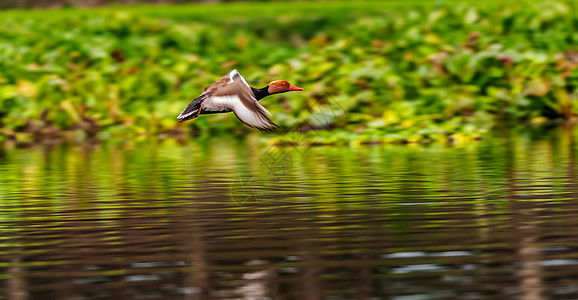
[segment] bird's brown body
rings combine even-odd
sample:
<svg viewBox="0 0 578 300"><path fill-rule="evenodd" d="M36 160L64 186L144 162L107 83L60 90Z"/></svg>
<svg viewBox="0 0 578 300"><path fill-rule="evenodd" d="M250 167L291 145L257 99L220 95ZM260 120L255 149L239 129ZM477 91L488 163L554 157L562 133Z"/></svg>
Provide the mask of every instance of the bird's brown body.
<svg viewBox="0 0 578 300"><path fill-rule="evenodd" d="M181 122L187 120L196 118L201 114L208 114L234 112L237 117L245 124L250 127L265 131L272 131L278 126L270 120L268 115L272 115L257 101L269 95L291 91L298 91L304 89L295 87L284 80L280 80L274 81L264 88L258 89L251 87L240 74L237 70L233 70L206 88L203 93L186 107L177 118Z"/></svg>

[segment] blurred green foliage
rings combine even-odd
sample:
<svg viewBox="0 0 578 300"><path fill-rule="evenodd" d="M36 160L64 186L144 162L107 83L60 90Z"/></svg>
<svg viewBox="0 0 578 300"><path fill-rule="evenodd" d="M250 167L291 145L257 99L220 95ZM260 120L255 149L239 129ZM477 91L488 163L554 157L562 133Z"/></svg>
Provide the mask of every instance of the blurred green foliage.
<svg viewBox="0 0 578 300"><path fill-rule="evenodd" d="M316 143L409 142L447 140L459 141L478 137L497 120L505 119L540 124L554 120L574 120L578 111L578 9L573 2L468 3L436 2L410 2L401 3L365 2L305 3L255 3L94 9L90 10L36 11L0 11L0 136L52 135L63 130L75 130L82 135L127 136L186 130L220 132L243 129L242 124L231 114L204 116L180 125L175 118L189 102L201 93L203 88L233 68L237 68L254 87L263 87L273 79L286 79L306 91L265 98L264 105L274 114L273 120L286 128L329 128L333 130L315 133ZM319 118L318 114L328 110L331 117Z"/></svg>

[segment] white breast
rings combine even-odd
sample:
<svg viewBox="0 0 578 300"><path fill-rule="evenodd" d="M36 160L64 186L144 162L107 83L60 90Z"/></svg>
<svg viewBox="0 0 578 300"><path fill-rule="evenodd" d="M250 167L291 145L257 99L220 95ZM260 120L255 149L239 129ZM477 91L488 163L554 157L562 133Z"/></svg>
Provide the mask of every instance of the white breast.
<svg viewBox="0 0 578 300"><path fill-rule="evenodd" d="M238 96L223 96L219 97L212 97L203 101L202 106L202 111L209 112L229 112L234 110L236 105L241 104L240 100Z"/></svg>

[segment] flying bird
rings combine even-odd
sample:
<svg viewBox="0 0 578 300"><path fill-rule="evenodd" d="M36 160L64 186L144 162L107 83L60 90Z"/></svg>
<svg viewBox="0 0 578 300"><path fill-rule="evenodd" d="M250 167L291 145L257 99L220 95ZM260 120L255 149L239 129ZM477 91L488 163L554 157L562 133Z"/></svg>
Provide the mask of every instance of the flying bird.
<svg viewBox="0 0 578 300"><path fill-rule="evenodd" d="M274 122L269 119L271 113L261 105L258 101L270 95L292 91L302 91L303 88L295 87L285 80L276 80L269 83L266 87L259 89L250 86L237 70L233 70L203 90L205 91L197 98L192 101L180 114L177 119L181 122L198 117L201 114L208 114L234 112L238 119L249 127L258 129L262 131L272 131L278 127Z"/></svg>

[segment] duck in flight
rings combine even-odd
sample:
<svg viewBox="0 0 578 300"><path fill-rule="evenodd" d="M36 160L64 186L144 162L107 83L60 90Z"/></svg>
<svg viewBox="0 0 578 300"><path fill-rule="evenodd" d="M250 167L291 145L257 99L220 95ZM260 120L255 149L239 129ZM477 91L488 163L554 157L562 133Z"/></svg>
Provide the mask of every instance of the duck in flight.
<svg viewBox="0 0 578 300"><path fill-rule="evenodd" d="M304 89L293 86L285 80L277 80L273 81L263 88L259 89L250 86L237 70L233 70L203 90L205 91L189 104L180 114L177 119L181 122L198 117L201 114L208 114L234 112L238 119L246 125L264 131L272 131L278 127L275 123L271 121L267 115L272 115L258 101L270 95L292 91L301 91Z"/></svg>

